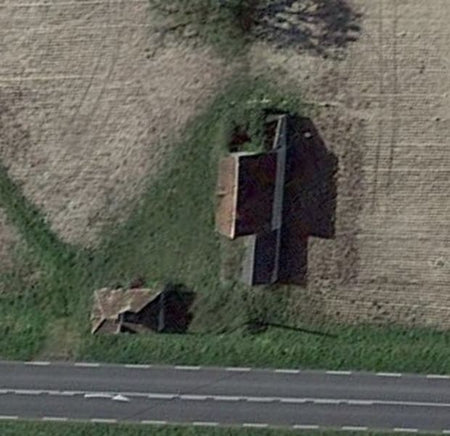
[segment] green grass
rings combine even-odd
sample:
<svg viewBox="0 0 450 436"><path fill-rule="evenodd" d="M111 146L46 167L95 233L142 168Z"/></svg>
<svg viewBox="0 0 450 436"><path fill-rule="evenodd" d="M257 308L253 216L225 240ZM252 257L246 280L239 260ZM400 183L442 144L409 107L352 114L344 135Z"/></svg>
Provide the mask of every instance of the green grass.
<svg viewBox="0 0 450 436"><path fill-rule="evenodd" d="M152 181L124 224L105 229L102 243L96 251L90 251L62 243L52 231L42 214L23 197L19 188L12 183L4 168L0 168L0 201L14 225L20 230L25 246L18 255L17 269L1 277L10 282L11 292L0 295L0 358L27 359L39 357L106 361L220 365L251 365L267 367L296 367L388 371L450 373L450 334L427 330L361 326L307 325L300 319L286 319L290 288L271 290L263 288L248 289L231 276L221 283L220 268L226 245L214 231L215 184L218 158L226 152L226 142L234 125L244 120L251 125L260 117L264 107L271 105L288 110L304 111L299 99L287 98L260 80L236 78L186 130L183 141L173 145L167 166L156 181ZM89 318L92 292L98 287L126 285L137 276L144 276L148 283L180 282L198 294L194 309L194 318L189 334L106 337L91 336ZM252 320L292 325L298 330L272 327L260 334L251 334L245 324ZM22 274L32 268L40 271L40 279L31 281L22 279Z"/></svg>
<svg viewBox="0 0 450 436"><path fill-rule="evenodd" d="M306 430L263 429L223 428L197 428L190 426L179 426L175 425L163 426L148 426L128 424L116 424L112 425L104 424L76 423L49 423L22 421L16 422L0 422L0 434L3 436L59 436L67 435L74 436L146 436L151 434L153 436L284 436L295 435L326 436L344 436L362 434L366 436L389 436L395 434L388 432L365 431L363 432L348 432L328 430L318 431ZM424 435L427 433L420 433Z"/></svg>
<svg viewBox="0 0 450 436"><path fill-rule="evenodd" d="M147 337L112 337L92 338L86 342L79 358L113 362L130 362L134 363L157 362L173 364L202 364L206 365L275 367L386 371L433 373L450 373L450 337L448 333L368 327L360 327L348 328L340 326L330 326L322 333L332 332L336 337L330 337L304 332L273 328L258 334L251 334L242 330L219 335L162 335Z"/></svg>

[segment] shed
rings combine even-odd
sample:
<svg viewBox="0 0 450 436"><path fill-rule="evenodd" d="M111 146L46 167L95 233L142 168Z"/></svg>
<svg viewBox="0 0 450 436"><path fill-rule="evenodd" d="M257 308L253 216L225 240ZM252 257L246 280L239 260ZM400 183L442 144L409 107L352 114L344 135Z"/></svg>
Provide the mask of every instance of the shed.
<svg viewBox="0 0 450 436"><path fill-rule="evenodd" d="M162 331L164 328L164 316L165 312L164 297L164 291L143 288L129 289L113 289L103 288L95 291L94 296L94 304L91 316L92 326L91 333L113 333L128 332L135 333L145 331Z"/></svg>

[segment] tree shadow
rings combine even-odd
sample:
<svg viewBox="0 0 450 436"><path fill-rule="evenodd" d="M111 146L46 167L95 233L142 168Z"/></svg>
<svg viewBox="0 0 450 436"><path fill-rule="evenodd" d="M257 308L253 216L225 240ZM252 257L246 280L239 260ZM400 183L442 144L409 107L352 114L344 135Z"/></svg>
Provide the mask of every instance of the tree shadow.
<svg viewBox="0 0 450 436"><path fill-rule="evenodd" d="M342 57L343 51L350 43L359 39L361 15L352 8L347 0L277 0L275 1L254 1L252 34L258 39L269 41L279 47L289 47L308 51L318 56L338 58Z"/></svg>

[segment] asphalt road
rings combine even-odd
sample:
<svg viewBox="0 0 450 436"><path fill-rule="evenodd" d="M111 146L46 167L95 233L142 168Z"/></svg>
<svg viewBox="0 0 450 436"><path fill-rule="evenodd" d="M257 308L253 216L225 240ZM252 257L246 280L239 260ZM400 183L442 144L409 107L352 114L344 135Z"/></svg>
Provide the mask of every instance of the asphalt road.
<svg viewBox="0 0 450 436"><path fill-rule="evenodd" d="M192 423L196 425L219 425L234 424L252 427L279 426L299 428L332 427L389 429L450 431L450 377L395 374L379 374L336 372L270 370L240 368L173 367L102 365L2 362L0 366L0 419L33 418L50 420L137 421L145 424L159 422Z"/></svg>

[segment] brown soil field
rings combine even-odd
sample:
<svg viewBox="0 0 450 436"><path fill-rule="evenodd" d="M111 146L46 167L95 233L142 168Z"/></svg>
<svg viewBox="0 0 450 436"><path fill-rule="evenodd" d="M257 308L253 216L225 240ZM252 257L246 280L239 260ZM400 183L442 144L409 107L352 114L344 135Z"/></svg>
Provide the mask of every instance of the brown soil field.
<svg viewBox="0 0 450 436"><path fill-rule="evenodd" d="M336 237L329 240L309 238L308 261L308 287L293 291L293 319L319 319L351 322L394 323L450 328L450 43L450 1L443 0L352 0L347 3L361 15L359 39L347 46L342 60L318 55L308 50L276 50L260 43L253 48L252 57L254 71L269 69L282 81L290 81L298 86L312 103L316 103L320 110L315 122L326 144L340 160L337 184Z"/></svg>
<svg viewBox="0 0 450 436"><path fill-rule="evenodd" d="M22 186L25 195L43 210L54 230L68 242L93 245L100 229L108 222L126 217L127 207L142 192L144 179L156 173L161 166L165 152L160 142L168 143L205 104L232 67L226 67L209 51L169 42L158 47L156 21L150 14L147 0L114 0L48 1L2 0L0 4L0 50L2 57L0 64L0 101L4 118L1 124L0 158L7 167L11 177Z"/></svg>

